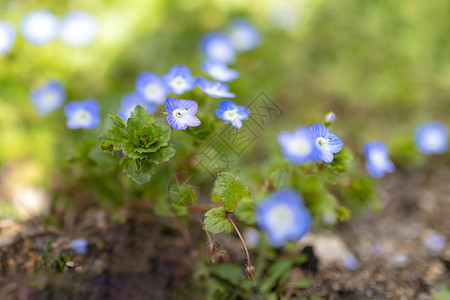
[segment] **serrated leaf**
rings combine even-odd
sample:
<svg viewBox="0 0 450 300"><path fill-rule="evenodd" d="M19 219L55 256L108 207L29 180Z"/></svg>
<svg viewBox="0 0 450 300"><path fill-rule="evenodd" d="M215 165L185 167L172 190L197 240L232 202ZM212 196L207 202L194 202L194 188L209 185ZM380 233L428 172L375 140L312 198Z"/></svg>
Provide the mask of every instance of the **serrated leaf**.
<svg viewBox="0 0 450 300"><path fill-rule="evenodd" d="M129 119L128 120L129 123L130 119L136 119L144 125L155 122L154 121L154 119L152 115L145 109L141 106L138 105L131 113L131 115Z"/></svg>
<svg viewBox="0 0 450 300"><path fill-rule="evenodd" d="M121 150L121 144L125 138L125 130L118 127L112 127L104 132L103 134L99 136L99 140L101 141L101 147L103 151L109 151L107 152L117 151Z"/></svg>
<svg viewBox="0 0 450 300"><path fill-rule="evenodd" d="M255 202L249 199L248 200L244 200L239 202L236 208L234 213L239 220L250 225L255 223Z"/></svg>
<svg viewBox="0 0 450 300"><path fill-rule="evenodd" d="M205 229L206 230L214 234L220 233L224 232L224 233L228 234L232 233L234 228L232 224L226 217L226 212L224 206L220 206L211 209L205 213L205 217L206 217L204 221Z"/></svg>
<svg viewBox="0 0 450 300"><path fill-rule="evenodd" d="M135 160L128 158L124 158L121 162L123 170L127 175L127 177L131 179L140 185L146 183L150 181L151 177L155 172L155 165L148 161L142 160Z"/></svg>
<svg viewBox="0 0 450 300"><path fill-rule="evenodd" d="M217 182L217 186L216 184L212 197L214 201L220 198L224 206L227 211L232 212L235 208L238 202L243 199L250 197L250 193L246 185L241 182L239 177L232 174L228 172L218 173Z"/></svg>
<svg viewBox="0 0 450 300"><path fill-rule="evenodd" d="M123 120L115 113L112 113L109 115L111 120L112 120L113 124L119 128L125 128L126 126Z"/></svg>
<svg viewBox="0 0 450 300"><path fill-rule="evenodd" d="M157 164L162 162L166 162L167 161L176 154L176 150L171 146L173 145L169 145L159 149L157 152L151 153L143 153L146 155L145 158Z"/></svg>

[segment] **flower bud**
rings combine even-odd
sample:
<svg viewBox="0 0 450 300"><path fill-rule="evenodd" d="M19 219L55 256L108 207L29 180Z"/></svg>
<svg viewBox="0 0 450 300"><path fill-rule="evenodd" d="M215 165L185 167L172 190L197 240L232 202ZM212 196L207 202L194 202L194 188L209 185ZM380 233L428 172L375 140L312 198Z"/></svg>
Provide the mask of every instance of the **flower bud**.
<svg viewBox="0 0 450 300"><path fill-rule="evenodd" d="M245 269L246 273L250 280L251 279L253 283L254 285L255 283L255 267L254 269L253 265L247 265Z"/></svg>
<svg viewBox="0 0 450 300"><path fill-rule="evenodd" d="M221 247L219 243L215 242L209 242L207 246L207 252L211 262L214 263L215 261L216 256L218 251Z"/></svg>
<svg viewBox="0 0 450 300"><path fill-rule="evenodd" d="M329 126L330 125L334 122L335 118L335 113L333 112L329 112L325 117L325 126Z"/></svg>

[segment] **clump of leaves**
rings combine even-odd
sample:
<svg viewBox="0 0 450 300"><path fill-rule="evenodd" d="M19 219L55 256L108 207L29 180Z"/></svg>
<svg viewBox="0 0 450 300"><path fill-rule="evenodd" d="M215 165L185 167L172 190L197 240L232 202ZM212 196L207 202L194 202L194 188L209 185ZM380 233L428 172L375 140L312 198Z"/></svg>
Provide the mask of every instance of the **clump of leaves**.
<svg viewBox="0 0 450 300"><path fill-rule="evenodd" d="M70 257L64 254L58 255L54 253L50 256L49 250L50 244L48 240L47 242L44 250L44 254L38 258L38 269L41 271L45 269L47 269L52 270L56 268L59 272L64 272L65 268L65 266L70 266L68 265L73 264L71 261Z"/></svg>
<svg viewBox="0 0 450 300"><path fill-rule="evenodd" d="M167 124L157 123L149 112L140 106L137 106L128 119L126 125L120 117L115 114L110 115L113 122L113 126L102 134L99 138L101 142L101 150L113 153L119 157L119 151L122 151L121 165L123 170L129 178L139 184L143 184L149 181L156 170L156 165L160 163L165 162L175 155L176 151L170 142L172 130Z"/></svg>

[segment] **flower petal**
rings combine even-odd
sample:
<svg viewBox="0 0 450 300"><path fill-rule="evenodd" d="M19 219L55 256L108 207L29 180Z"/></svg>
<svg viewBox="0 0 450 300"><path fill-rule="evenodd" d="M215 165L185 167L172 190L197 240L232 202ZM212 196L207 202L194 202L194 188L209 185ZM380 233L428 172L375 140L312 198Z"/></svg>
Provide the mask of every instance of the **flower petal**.
<svg viewBox="0 0 450 300"><path fill-rule="evenodd" d="M198 103L192 100L185 100L181 99L183 100L179 100L178 108L182 110L187 110L186 114L195 115L198 109Z"/></svg>

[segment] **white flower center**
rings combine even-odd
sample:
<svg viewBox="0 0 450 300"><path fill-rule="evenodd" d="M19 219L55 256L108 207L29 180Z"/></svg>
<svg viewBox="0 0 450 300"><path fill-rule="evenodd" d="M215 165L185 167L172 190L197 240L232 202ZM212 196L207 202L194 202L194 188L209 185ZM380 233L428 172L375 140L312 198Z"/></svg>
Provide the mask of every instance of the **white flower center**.
<svg viewBox="0 0 450 300"><path fill-rule="evenodd" d="M386 162L386 157L383 152L379 151L372 151L370 154L370 160L374 165L379 166L379 167L384 165Z"/></svg>
<svg viewBox="0 0 450 300"><path fill-rule="evenodd" d="M327 148L328 146L329 140L331 139L327 139L322 137L319 137L315 139L316 143L319 147L320 148Z"/></svg>
<svg viewBox="0 0 450 300"><path fill-rule="evenodd" d="M148 98L152 98L152 96L157 95L158 95L160 91L159 87L155 84L150 84L145 87L144 93L147 99Z"/></svg>
<svg viewBox="0 0 450 300"><path fill-rule="evenodd" d="M175 85L181 87L186 85L186 81L183 77L179 76L178 76L174 78L172 82Z"/></svg>
<svg viewBox="0 0 450 300"><path fill-rule="evenodd" d="M440 148L445 141L444 140L442 137L441 133L437 130L433 129L429 129L424 138L424 141L425 147L431 150L435 150Z"/></svg>
<svg viewBox="0 0 450 300"><path fill-rule="evenodd" d="M238 118L237 109L230 109L226 111L225 114L228 120L229 119L231 121L236 119Z"/></svg>
<svg viewBox="0 0 450 300"><path fill-rule="evenodd" d="M41 105L47 109L52 109L57 106L58 102L58 94L53 91L52 91L45 93L43 96Z"/></svg>
<svg viewBox="0 0 450 300"><path fill-rule="evenodd" d="M89 111L82 109L80 109L75 113L73 117L76 123L82 125L87 126L90 124L92 117Z"/></svg>
<svg viewBox="0 0 450 300"><path fill-rule="evenodd" d="M289 152L297 155L304 156L308 155L312 150L312 146L310 142L307 139L303 138L295 138L287 145L288 149Z"/></svg>
<svg viewBox="0 0 450 300"><path fill-rule="evenodd" d="M269 212L267 221L270 226L270 227L275 228L281 232L285 232L290 230L292 226L292 224L294 220L294 215L291 208L287 205L283 204L275 206L270 212Z"/></svg>
<svg viewBox="0 0 450 300"><path fill-rule="evenodd" d="M184 113L187 110L182 111L184 110L179 109L175 109L172 114L174 117L178 118L182 118Z"/></svg>

